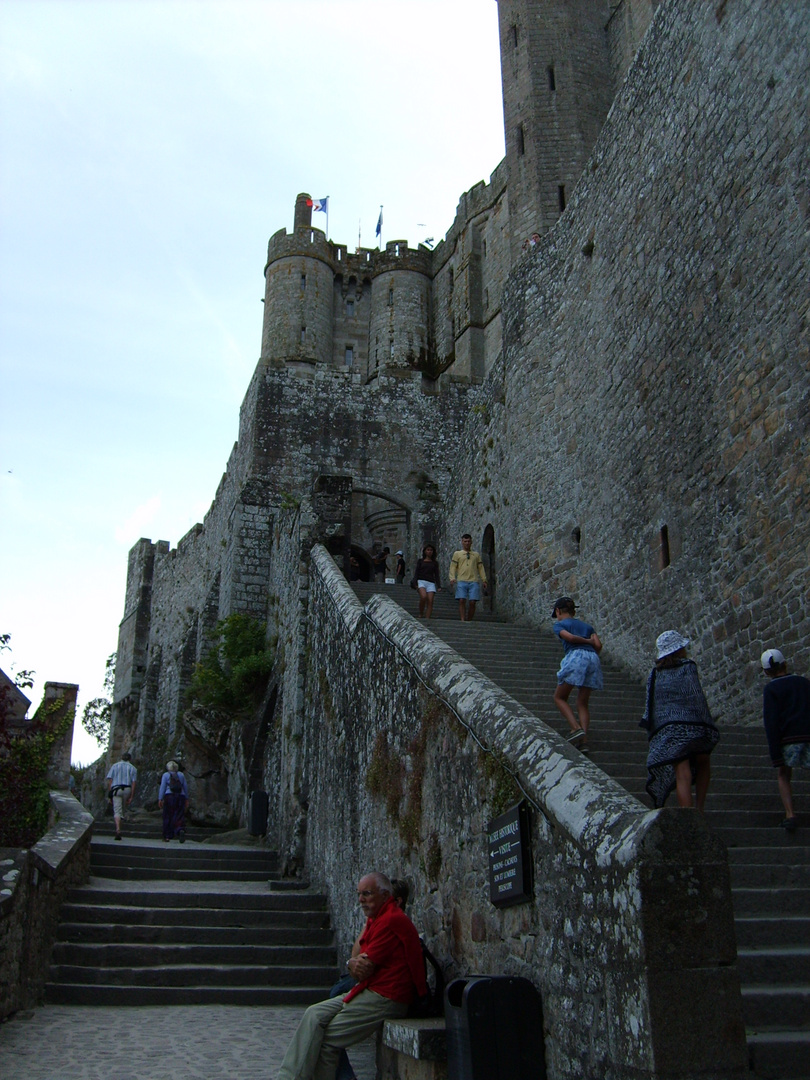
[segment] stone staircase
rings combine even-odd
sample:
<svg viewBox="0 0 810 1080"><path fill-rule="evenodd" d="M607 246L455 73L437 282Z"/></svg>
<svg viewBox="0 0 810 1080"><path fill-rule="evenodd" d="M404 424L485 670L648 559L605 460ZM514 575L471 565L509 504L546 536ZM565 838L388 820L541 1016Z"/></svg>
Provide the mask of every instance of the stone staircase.
<svg viewBox="0 0 810 1080"><path fill-rule="evenodd" d="M188 842L183 846L132 835L141 830L125 823L125 841L95 836L91 845L91 877L88 885L71 891L63 907L45 995L49 1003L85 1005L271 1005L308 1004L325 997L336 976L336 959L325 896L279 879L276 856L265 849Z"/></svg>
<svg viewBox="0 0 810 1080"><path fill-rule="evenodd" d="M801 815L799 830L791 836L778 827L783 813L761 728L733 726L734 717L718 717L722 738L712 757L712 777L706 808L708 823L726 843L729 855L744 1011L752 1070L756 1077L786 1080L810 1079L810 813L810 775L794 770L794 795ZM497 620L482 602L471 623L460 623L457 604L448 590L436 595L433 619L424 624L540 719L563 735L568 731L552 700L562 650L550 629L539 631ZM605 689L591 696L590 759L646 806L652 805L645 791L647 739L638 722L644 710L644 689L602 653ZM364 603L375 592L385 592L416 617L418 610L418 595L407 587L355 584L355 592Z"/></svg>

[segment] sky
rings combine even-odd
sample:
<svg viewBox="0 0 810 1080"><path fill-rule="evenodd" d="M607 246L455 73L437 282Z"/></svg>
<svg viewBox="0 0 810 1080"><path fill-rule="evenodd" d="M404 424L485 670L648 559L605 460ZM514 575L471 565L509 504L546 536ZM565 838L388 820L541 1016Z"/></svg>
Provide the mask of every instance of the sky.
<svg viewBox="0 0 810 1080"><path fill-rule="evenodd" d="M383 240L438 241L451 226L460 194L490 175L504 154L496 0L0 0L0 633L11 633L11 652L0 656L4 670L35 669L37 682L28 695L37 704L46 680L79 683L79 708L102 692L106 656L114 651L123 610L128 549L141 537L177 542L209 508L238 431L238 409L260 353L264 264L269 236L292 223L296 193L329 198L329 237L341 243L374 246L376 220L383 205ZM86 765L101 752L77 718L72 760ZM326 228L325 215L314 214L313 225Z"/></svg>

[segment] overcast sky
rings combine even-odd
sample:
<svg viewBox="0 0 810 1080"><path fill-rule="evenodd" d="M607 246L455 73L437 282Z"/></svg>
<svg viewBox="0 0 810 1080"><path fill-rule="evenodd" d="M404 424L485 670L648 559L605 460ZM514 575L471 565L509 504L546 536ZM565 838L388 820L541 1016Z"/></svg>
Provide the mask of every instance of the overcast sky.
<svg viewBox="0 0 810 1080"><path fill-rule="evenodd" d="M0 0L0 616L0 633L10 633L13 653L0 656L1 666L36 669L35 704L46 680L80 683L80 705L101 693L106 656L115 649L123 610L127 552L140 536L177 542L210 505L237 433L238 409L260 352L264 262L269 235L291 224L296 193L330 197L329 237L354 247L360 223L364 245L371 247L380 204L384 205L383 240L441 238L450 226L460 194L489 175L504 155L496 0L159 0ZM73 761L90 762L99 752L77 720Z"/></svg>

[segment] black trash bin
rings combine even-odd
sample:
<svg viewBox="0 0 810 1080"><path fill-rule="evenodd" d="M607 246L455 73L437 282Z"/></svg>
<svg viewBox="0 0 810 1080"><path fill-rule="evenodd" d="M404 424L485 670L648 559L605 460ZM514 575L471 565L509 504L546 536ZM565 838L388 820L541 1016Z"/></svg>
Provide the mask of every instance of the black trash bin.
<svg viewBox="0 0 810 1080"><path fill-rule="evenodd" d="M533 984L525 978L506 976L471 976L465 979L456 979L447 986L445 994L445 1010L448 1066L448 1080L546 1080L542 1008L540 996Z"/></svg>
<svg viewBox="0 0 810 1080"><path fill-rule="evenodd" d="M257 836L265 835L267 830L269 800L268 793L264 791L253 791L250 796L248 823L248 831L250 835Z"/></svg>

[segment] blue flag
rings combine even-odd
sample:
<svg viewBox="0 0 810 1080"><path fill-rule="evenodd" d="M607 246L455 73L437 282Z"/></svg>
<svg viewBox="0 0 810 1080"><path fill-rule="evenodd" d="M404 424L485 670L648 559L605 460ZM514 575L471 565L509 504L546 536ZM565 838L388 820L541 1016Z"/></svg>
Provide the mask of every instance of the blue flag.
<svg viewBox="0 0 810 1080"><path fill-rule="evenodd" d="M375 233L376 236L381 237L383 218L383 211L381 206Z"/></svg>

